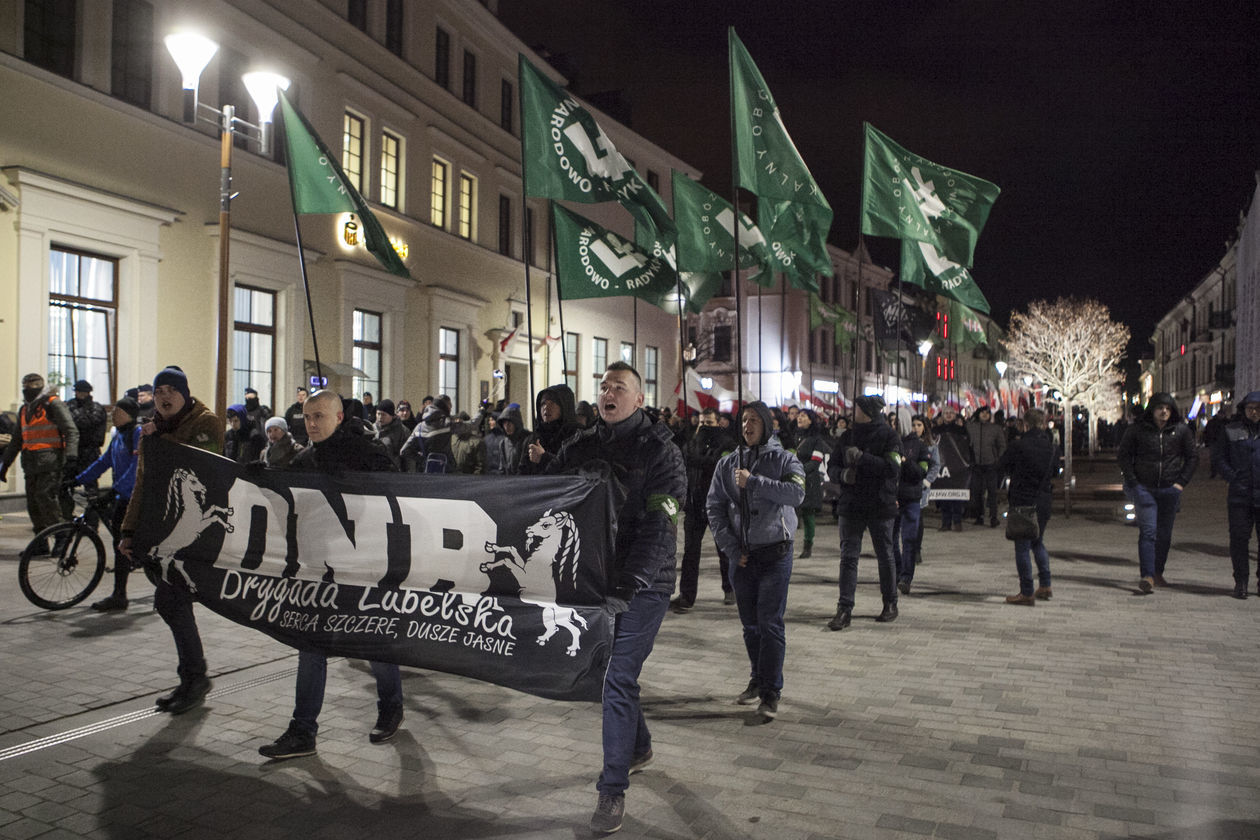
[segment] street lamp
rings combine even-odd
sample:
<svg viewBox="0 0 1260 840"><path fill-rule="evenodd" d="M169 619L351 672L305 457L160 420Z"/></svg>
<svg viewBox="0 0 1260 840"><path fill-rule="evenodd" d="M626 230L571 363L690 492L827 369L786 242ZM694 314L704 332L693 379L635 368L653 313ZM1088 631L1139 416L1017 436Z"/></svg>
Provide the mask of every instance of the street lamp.
<svg viewBox="0 0 1260 840"><path fill-rule="evenodd" d="M1004 378L1005 373L1008 368L1008 363L1004 361L998 361L994 363L1000 379Z"/></svg>
<svg viewBox="0 0 1260 840"><path fill-rule="evenodd" d="M933 347L933 343L929 340L924 340L918 345L917 349L922 358L921 367L921 390L924 394L924 401L927 402L926 375L926 364Z"/></svg>
<svg viewBox="0 0 1260 840"><path fill-rule="evenodd" d="M219 110L198 102L199 77L218 49L218 44L202 35L190 32L168 34L164 40L167 49L181 72L183 93L183 122L194 125L199 119L219 126L221 151L219 239L220 246L216 388L215 392L216 408L220 413L226 412L231 291L229 267L230 211L232 197L231 160L235 134L242 129L255 131L260 154L271 155L272 121L280 90L288 89L289 79L272 72L251 72L243 75L242 80L259 113L259 123L255 125L236 116L234 105L224 104Z"/></svg>

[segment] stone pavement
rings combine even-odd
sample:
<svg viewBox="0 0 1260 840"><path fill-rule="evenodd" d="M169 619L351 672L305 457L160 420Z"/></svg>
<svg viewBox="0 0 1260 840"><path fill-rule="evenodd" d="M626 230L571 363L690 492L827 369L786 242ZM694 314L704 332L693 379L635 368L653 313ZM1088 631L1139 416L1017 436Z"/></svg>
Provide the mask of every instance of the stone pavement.
<svg viewBox="0 0 1260 840"><path fill-rule="evenodd" d="M797 562L790 594L786 681L779 719L762 726L732 700L748 679L735 608L722 606L714 556L706 556L700 603L689 614L668 616L641 682L657 760L632 780L622 837L804 840L828 838L1260 838L1260 734L1253 717L1260 704L1260 598L1232 600L1221 483L1199 475L1184 499L1167 576L1175 586L1144 597L1137 592L1136 532L1115 519L1114 467L1084 463L1080 498L1069 520L1057 508L1048 530L1055 598L1034 608L1007 606L1001 599L1017 589L1011 544L988 527L941 534L929 518L923 565L894 625L875 624L880 605L873 557L863 556L854 626L838 634L824 629L836 600L837 531L823 516L814 558ZM126 614L96 615L85 607L49 614L29 605L16 588L16 553L26 538L26 516L9 512L0 523L0 838L339 838L344 837L585 838L601 761L598 705L549 701L450 675L404 669L407 718L397 738L372 746L365 737L375 718L373 680L363 662L332 660L317 756L268 764L255 750L284 730L291 707L296 654L275 641L197 609L216 686L204 708L175 719L153 711L153 698L169 689L174 673L173 648L142 577L133 576L133 593L143 593Z"/></svg>

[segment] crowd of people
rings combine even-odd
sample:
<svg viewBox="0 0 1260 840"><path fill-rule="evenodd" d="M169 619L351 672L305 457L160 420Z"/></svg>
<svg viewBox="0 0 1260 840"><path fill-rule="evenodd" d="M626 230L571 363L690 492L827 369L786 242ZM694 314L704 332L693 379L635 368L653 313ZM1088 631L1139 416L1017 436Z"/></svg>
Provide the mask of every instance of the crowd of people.
<svg viewBox="0 0 1260 840"><path fill-rule="evenodd" d="M416 409L407 399L343 398L334 392L297 389L293 404L277 415L249 387L222 419L192 395L184 371L170 366L117 401L108 417L116 431L104 453L107 413L91 399L91 383L76 382L74 399L62 402L38 373L23 378L23 406L4 452L0 480L20 454L32 524L36 533L73 513L67 488L93 483L112 470L118 540L113 593L92 606L99 611L126 610L132 536L140 515L144 468L138 441L147 433L219 453L251 468L324 471L391 471L477 475L555 475L595 460L607 462L624 488L605 608L615 616L615 634L603 691L603 763L591 829L607 834L620 828L629 777L652 761L651 734L639 706L638 677L668 610L683 615L694 607L700 590L700 557L707 529L717 550L722 602L737 609L749 662L748 687L734 699L768 722L778 715L787 642L784 616L794 560L813 554L818 516L829 508L838 525L840 556L836 613L825 626L839 632L852 626L861 543L869 532L877 564L882 607L875 621L893 623L900 615L899 596L910 594L923 549L924 515L932 489L950 462L970 469L970 484L938 501L942 531L1001 526L998 498L1005 483L1008 509L1028 521L1023 531L1006 526L1013 543L1019 591L1004 600L1025 607L1053 598L1050 555L1043 538L1051 515L1051 481L1060 471L1061 447L1044 412L1034 408L1013 419L982 406L966 419L948 404L934 417L890 411L877 394L856 398L851 416L748 402L737 416L710 408L682 415L646 407L640 374L620 361L603 374L595 404L580 402L566 385L547 386L535 395L532 431L516 403L483 404L475 416L456 411L449 396L425 396ZM1176 513L1198 461L1198 444L1169 394L1157 394L1119 438L1117 461L1126 492L1136 508L1140 592L1163 586ZM1250 537L1260 533L1260 390L1244 396L1234 417L1212 428L1212 472L1228 481L1228 515L1235 598L1248 597ZM176 642L179 684L156 705L177 715L199 705L211 687L189 591L165 579L158 581L154 604ZM273 760L314 754L326 672L325 656L304 650L300 655L290 727L258 752ZM379 713L368 740L379 744L395 735L404 717L399 666L374 661ZM676 562L680 513L684 524L682 559Z"/></svg>

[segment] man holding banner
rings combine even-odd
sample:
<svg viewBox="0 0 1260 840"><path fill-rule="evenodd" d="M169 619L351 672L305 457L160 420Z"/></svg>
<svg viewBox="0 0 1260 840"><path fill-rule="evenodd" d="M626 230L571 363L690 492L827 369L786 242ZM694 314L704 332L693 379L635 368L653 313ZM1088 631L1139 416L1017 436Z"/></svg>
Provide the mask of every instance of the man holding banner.
<svg viewBox="0 0 1260 840"><path fill-rule="evenodd" d="M640 374L625 362L613 362L602 377L597 405L601 419L566 442L546 469L547 474L560 474L593 461L607 461L627 492L618 512L615 551L609 574L607 605L615 617L615 633L603 687L603 769L597 782L598 802L590 824L592 831L606 835L621 828L630 774L643 768L652 760L651 737L640 707L638 677L664 617L675 585L677 521L686 489L686 474L682 456L668 428L643 412L644 396Z"/></svg>
<svg viewBox="0 0 1260 840"><path fill-rule="evenodd" d="M312 395L303 403L303 416L311 445L299 453L292 463L292 469L336 474L343 471L366 472L393 472L396 468L385 446L346 422L341 397L333 391L323 390ZM323 704L327 670L327 653L303 648L299 649L294 711L289 727L276 741L259 748L259 753L268 759L278 760L315 754L316 750L317 719ZM369 665L376 680L378 695L378 720L368 736L371 743L381 743L394 736L403 718L401 676L398 664L370 661Z"/></svg>

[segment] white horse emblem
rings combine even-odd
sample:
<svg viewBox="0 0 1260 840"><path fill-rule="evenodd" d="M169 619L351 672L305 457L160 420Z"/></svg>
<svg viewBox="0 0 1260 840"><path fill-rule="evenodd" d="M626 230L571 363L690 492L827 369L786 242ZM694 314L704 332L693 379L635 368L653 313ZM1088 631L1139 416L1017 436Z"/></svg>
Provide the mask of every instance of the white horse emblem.
<svg viewBox="0 0 1260 840"><path fill-rule="evenodd" d="M207 504L207 489L200 479L188 468L177 468L173 473L168 486L167 501L164 520L176 517L175 526L165 539L151 550L151 556L159 560L169 559L170 563L165 565L162 576L169 582L169 572L172 565L177 569L192 590L196 592L196 587L183 569L183 562L178 556L179 552L193 544L210 525L220 524L228 534L235 530L229 518L233 513L233 508Z"/></svg>
<svg viewBox="0 0 1260 840"><path fill-rule="evenodd" d="M580 540L576 523L568 512L547 510L541 519L526 529L527 553L524 557L515 547L486 542L484 549L494 557L480 564L480 571L488 575L495 569L504 569L518 582L521 602L535 604L542 608L545 633L536 640L539 645L546 645L561 627L570 632L571 642L565 653L574 657L580 649L581 628L586 629L588 624L575 609L556 604L557 590L571 592L575 589Z"/></svg>

